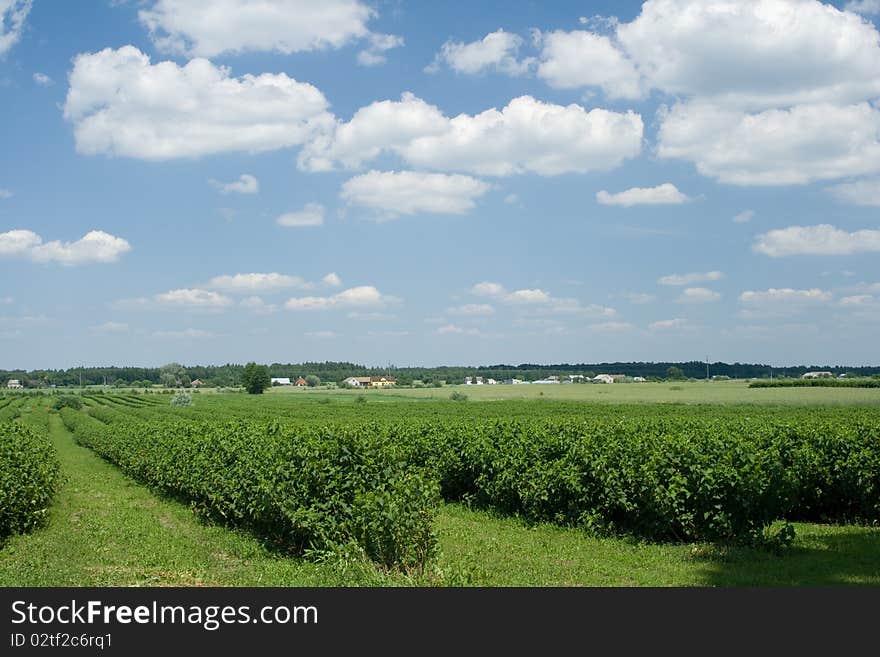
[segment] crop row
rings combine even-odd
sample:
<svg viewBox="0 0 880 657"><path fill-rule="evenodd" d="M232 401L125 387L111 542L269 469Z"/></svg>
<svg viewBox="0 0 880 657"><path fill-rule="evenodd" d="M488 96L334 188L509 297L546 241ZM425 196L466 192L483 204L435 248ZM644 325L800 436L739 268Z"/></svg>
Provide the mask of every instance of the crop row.
<svg viewBox="0 0 880 657"><path fill-rule="evenodd" d="M296 552L331 549L340 545L355 543L375 562L386 567L417 568L431 560L437 546L433 530L433 512L437 502L436 485L407 468L392 444L355 430L326 431L318 428L302 429L292 434L283 434L276 425L239 421L217 422L170 420L145 422L129 419L107 425L81 411L65 407L59 414L78 441L133 476L169 494L188 501L216 519L248 529L281 549Z"/></svg>
<svg viewBox="0 0 880 657"><path fill-rule="evenodd" d="M46 436L38 433L17 422L1 422L0 427L0 541L10 535L28 531L41 524L45 519L58 482L59 464L56 452Z"/></svg>
<svg viewBox="0 0 880 657"><path fill-rule="evenodd" d="M750 388L806 387L830 387L853 388L880 388L880 377L873 377L869 378L843 378L789 379L763 380L754 381L749 384Z"/></svg>

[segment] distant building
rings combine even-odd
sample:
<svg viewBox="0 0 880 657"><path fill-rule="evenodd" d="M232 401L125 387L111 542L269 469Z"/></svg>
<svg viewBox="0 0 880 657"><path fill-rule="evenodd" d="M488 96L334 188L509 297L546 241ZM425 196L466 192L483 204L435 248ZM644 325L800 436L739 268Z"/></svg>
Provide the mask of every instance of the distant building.
<svg viewBox="0 0 880 657"><path fill-rule="evenodd" d="M467 376L469 377L465 377L465 385L472 385L473 383L473 377Z"/></svg>
<svg viewBox="0 0 880 657"><path fill-rule="evenodd" d="M804 373L801 377L803 379L812 379L833 378L833 373L826 371L813 371Z"/></svg>
<svg viewBox="0 0 880 657"><path fill-rule="evenodd" d="M302 377L298 377L293 385L300 387L308 386L307 385L307 381Z"/></svg>
<svg viewBox="0 0 880 657"><path fill-rule="evenodd" d="M396 385L396 379L394 376L387 375L383 376L374 376L370 377L369 386L375 388L379 388L390 387Z"/></svg>
<svg viewBox="0 0 880 657"><path fill-rule="evenodd" d="M272 377L270 381L271 385L286 386L293 385L289 377Z"/></svg>
<svg viewBox="0 0 880 657"><path fill-rule="evenodd" d="M486 381L486 384L491 385L496 385L497 383L497 381L496 380L492 378L488 378Z"/></svg>
<svg viewBox="0 0 880 657"><path fill-rule="evenodd" d="M204 381L203 383L200 379L196 379L192 381L191 382L191 387L196 388L198 388L204 385Z"/></svg>
<svg viewBox="0 0 880 657"><path fill-rule="evenodd" d="M600 374L595 376L592 380L597 383L610 384L616 383L614 376L606 374Z"/></svg>
<svg viewBox="0 0 880 657"><path fill-rule="evenodd" d="M557 379L545 378L546 379L537 380L532 383L537 384L554 384L558 385L559 383L558 377Z"/></svg>
<svg viewBox="0 0 880 657"><path fill-rule="evenodd" d="M646 378L639 376L635 376L637 377L633 377L633 382L646 382Z"/></svg>
<svg viewBox="0 0 880 657"><path fill-rule="evenodd" d="M10 379L8 382L6 387L9 389L21 389L24 387L21 383L20 380L14 379Z"/></svg>

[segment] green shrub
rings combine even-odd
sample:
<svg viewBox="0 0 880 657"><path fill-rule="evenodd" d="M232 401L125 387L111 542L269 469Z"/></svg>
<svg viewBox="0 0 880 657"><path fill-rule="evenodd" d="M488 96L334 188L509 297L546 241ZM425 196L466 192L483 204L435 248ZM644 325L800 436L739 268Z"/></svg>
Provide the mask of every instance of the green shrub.
<svg viewBox="0 0 880 657"><path fill-rule="evenodd" d="M47 517L49 506L56 490L59 474L59 464L55 450L46 436L40 435L18 423L0 423L0 540L10 535L28 531L42 524Z"/></svg>
<svg viewBox="0 0 880 657"><path fill-rule="evenodd" d="M56 399L53 405L53 409L59 410L66 407L78 410L82 408L83 402L80 396L74 395L59 395Z"/></svg>
<svg viewBox="0 0 880 657"><path fill-rule="evenodd" d="M454 391L454 392L450 394L450 400L457 401L467 401L468 397L467 395L458 391Z"/></svg>
<svg viewBox="0 0 880 657"><path fill-rule="evenodd" d="M187 391L179 391L171 398L170 403L171 406L180 407L189 407L193 406L192 394Z"/></svg>

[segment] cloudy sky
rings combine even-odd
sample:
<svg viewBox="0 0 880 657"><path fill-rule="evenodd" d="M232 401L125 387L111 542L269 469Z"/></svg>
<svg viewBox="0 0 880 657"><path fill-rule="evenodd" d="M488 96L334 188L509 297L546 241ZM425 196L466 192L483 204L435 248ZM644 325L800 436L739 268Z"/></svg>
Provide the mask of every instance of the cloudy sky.
<svg viewBox="0 0 880 657"><path fill-rule="evenodd" d="M650 0L646 2L427 2L339 0L94 1L0 0L0 368L70 367L80 364L157 365L174 359L188 363L325 360L404 365L704 359L782 364L880 364L880 51L880 0Z"/></svg>

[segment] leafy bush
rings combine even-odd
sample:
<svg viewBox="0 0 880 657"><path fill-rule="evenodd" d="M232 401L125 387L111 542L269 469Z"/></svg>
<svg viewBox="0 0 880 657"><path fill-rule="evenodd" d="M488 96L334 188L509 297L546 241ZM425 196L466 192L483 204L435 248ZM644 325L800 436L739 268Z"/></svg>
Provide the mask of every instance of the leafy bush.
<svg viewBox="0 0 880 657"><path fill-rule="evenodd" d="M51 501L54 495L59 475L59 464L55 450L46 436L40 435L18 423L0 423L0 540L12 534L27 532L45 521Z"/></svg>
<svg viewBox="0 0 880 657"><path fill-rule="evenodd" d="M467 401L468 397L467 395L458 391L454 391L454 392L450 394L450 400L457 401Z"/></svg>
<svg viewBox="0 0 880 657"><path fill-rule="evenodd" d="M56 399L53 405L53 409L59 410L66 407L78 410L82 408L83 404L81 397L74 395L59 395Z"/></svg>
<svg viewBox="0 0 880 657"><path fill-rule="evenodd" d="M171 398L170 403L171 406L180 407L189 407L193 406L192 394L187 391L179 391Z"/></svg>
<svg viewBox="0 0 880 657"><path fill-rule="evenodd" d="M63 409L62 420L80 442L135 477L165 491L196 503L205 513L231 524L245 527L284 549L300 553L310 550L326 550L355 543L375 562L385 567L423 568L437 551L432 518L438 499L437 484L416 472L408 471L395 446L386 438L351 429L301 429L285 432L276 424L239 421L193 422L154 418L145 423L129 418L106 425L84 414Z"/></svg>

